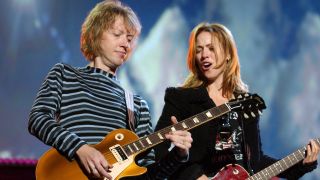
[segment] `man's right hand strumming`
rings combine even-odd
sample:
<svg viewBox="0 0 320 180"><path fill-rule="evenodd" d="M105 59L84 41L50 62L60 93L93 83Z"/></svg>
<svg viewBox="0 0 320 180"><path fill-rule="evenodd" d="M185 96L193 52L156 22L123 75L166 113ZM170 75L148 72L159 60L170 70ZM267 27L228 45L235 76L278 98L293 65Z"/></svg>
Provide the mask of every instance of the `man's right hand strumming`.
<svg viewBox="0 0 320 180"><path fill-rule="evenodd" d="M99 151L92 147L88 145L82 145L76 152L76 154L81 164L87 172L89 176L93 177L94 178L106 178L111 180L112 178L109 173L111 168L113 167L110 163L109 165L107 161L105 158Z"/></svg>

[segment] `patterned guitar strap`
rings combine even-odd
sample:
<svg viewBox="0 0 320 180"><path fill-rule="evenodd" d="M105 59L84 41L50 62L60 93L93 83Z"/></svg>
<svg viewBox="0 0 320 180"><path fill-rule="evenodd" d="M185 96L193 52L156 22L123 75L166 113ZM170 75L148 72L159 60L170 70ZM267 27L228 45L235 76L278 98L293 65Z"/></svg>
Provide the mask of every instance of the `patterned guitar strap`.
<svg viewBox="0 0 320 180"><path fill-rule="evenodd" d="M130 91L126 90L125 91L126 106L127 108L128 121L129 127L131 131L135 132L135 128L134 111L133 95Z"/></svg>

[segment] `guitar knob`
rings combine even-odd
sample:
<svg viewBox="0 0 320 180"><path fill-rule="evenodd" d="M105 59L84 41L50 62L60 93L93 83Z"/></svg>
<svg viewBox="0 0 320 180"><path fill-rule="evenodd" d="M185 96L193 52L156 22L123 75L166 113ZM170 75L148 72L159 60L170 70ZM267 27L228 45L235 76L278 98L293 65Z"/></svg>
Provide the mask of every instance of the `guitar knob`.
<svg viewBox="0 0 320 180"><path fill-rule="evenodd" d="M251 116L254 118L257 116L252 112L251 111Z"/></svg>

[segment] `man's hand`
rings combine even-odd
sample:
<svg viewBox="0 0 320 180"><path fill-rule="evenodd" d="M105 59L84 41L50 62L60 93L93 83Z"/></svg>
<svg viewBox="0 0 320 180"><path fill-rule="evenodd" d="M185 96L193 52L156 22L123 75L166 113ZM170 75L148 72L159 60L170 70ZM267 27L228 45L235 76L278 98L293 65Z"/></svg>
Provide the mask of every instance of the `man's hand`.
<svg viewBox="0 0 320 180"><path fill-rule="evenodd" d="M112 167L112 165L108 164L108 163L104 157L99 151L92 147L88 145L82 145L76 152L76 154L78 157L82 166L84 167L88 174L94 178L104 178L104 177L111 180L112 178L109 174L108 172L112 172L110 170Z"/></svg>
<svg viewBox="0 0 320 180"><path fill-rule="evenodd" d="M185 157L187 156L189 152L189 148L191 147L191 144L193 140L190 132L186 131L176 130L178 131L173 131L168 134L166 134L166 138L170 140L177 148L178 146L178 153L180 157ZM172 116L171 119L172 123L174 124L178 123L176 117Z"/></svg>

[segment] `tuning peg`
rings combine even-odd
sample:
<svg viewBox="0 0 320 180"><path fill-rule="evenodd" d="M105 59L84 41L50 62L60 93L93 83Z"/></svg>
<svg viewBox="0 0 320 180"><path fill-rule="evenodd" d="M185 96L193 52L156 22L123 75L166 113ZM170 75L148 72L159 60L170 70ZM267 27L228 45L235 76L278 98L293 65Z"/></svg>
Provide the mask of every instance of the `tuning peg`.
<svg viewBox="0 0 320 180"><path fill-rule="evenodd" d="M250 117L245 113L244 114L244 118L247 119Z"/></svg>
<svg viewBox="0 0 320 180"><path fill-rule="evenodd" d="M247 97L250 95L247 93L245 93L244 96Z"/></svg>
<svg viewBox="0 0 320 180"><path fill-rule="evenodd" d="M242 95L241 94L236 98L241 99L242 97Z"/></svg>
<svg viewBox="0 0 320 180"><path fill-rule="evenodd" d="M251 116L254 118L257 116L251 111Z"/></svg>
<svg viewBox="0 0 320 180"><path fill-rule="evenodd" d="M262 115L262 113L259 109L258 111L259 115Z"/></svg>

